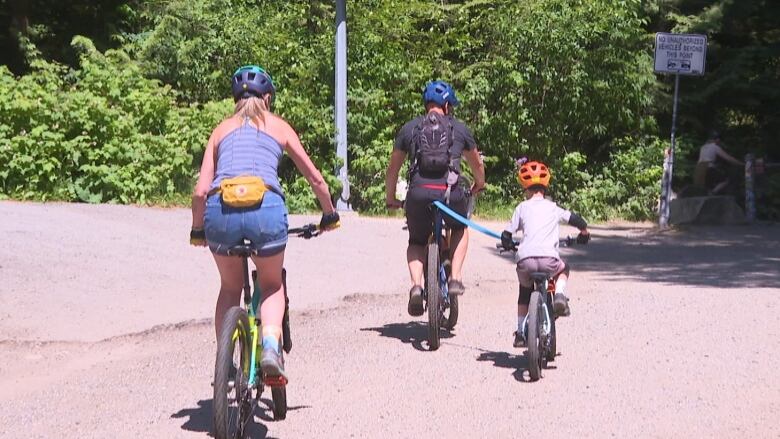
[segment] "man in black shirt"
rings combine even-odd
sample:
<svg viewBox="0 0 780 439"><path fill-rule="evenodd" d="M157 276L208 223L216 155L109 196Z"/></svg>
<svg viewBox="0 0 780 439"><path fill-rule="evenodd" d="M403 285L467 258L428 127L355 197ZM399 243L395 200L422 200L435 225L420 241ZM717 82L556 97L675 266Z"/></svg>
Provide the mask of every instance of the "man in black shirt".
<svg viewBox="0 0 780 439"><path fill-rule="evenodd" d="M468 202L466 188L460 187L458 179L461 168L461 157L466 158L475 180L470 192L472 196L481 191L485 184L484 168L472 133L464 124L452 116L452 110L459 102L451 86L443 81L433 81L426 85L423 96L426 114L418 117L405 124L397 134L386 176L386 205L390 208L400 208L403 204L396 198L395 190L400 170L408 155L410 161L409 186L405 206L409 235L407 258L412 285L408 307L409 314L413 316L423 315L423 263L425 256L425 247L433 230L433 220L430 206L434 200L447 201L450 208L466 217ZM463 294L462 269L468 245L468 232L462 224L444 215L445 222L451 230L450 246L452 267L448 288L451 295ZM438 163L437 157L443 150L448 160L444 169L427 163Z"/></svg>

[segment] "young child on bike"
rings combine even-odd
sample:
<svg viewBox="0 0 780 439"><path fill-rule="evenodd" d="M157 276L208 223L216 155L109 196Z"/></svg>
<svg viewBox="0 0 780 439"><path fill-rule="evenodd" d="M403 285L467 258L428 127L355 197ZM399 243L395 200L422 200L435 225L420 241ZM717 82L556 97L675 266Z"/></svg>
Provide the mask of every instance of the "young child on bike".
<svg viewBox="0 0 780 439"><path fill-rule="evenodd" d="M521 159L517 177L525 192L526 199L517 206L510 222L501 236L502 246L506 250L516 250L517 271L519 283L518 314L517 330L515 334L514 347L525 347L525 335L524 326L531 294L533 289L530 272L549 272L556 278L553 311L560 316L568 316L570 311L565 291L569 271L569 267L561 258L558 252L559 240L559 222L565 222L579 229L580 233L577 238L577 243L586 243L590 237L586 223L581 216L561 208L555 203L545 198L551 175L547 166L540 162ZM524 233L517 247L513 239L513 234L519 231Z"/></svg>

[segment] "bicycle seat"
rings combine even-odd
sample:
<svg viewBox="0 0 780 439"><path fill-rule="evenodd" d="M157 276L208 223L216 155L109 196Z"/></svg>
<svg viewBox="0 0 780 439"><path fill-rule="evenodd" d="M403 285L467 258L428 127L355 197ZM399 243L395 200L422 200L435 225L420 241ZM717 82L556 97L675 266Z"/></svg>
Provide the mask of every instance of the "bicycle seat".
<svg viewBox="0 0 780 439"><path fill-rule="evenodd" d="M533 281L545 281L551 278L551 272L532 272L529 275Z"/></svg>
<svg viewBox="0 0 780 439"><path fill-rule="evenodd" d="M255 253L255 251L250 245L246 244L237 245L232 247L227 250L227 254L231 256L249 257L251 255Z"/></svg>

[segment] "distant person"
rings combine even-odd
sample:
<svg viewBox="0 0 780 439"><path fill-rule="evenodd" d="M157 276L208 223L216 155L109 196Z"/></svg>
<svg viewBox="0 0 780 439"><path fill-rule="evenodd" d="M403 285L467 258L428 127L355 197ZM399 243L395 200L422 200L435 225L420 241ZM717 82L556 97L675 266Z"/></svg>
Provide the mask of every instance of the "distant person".
<svg viewBox="0 0 780 439"><path fill-rule="evenodd" d="M721 146L719 133L716 131L712 131L706 143L700 148L699 159L694 174L694 185L706 189L710 195L715 195L723 192L730 183L727 172L717 165L717 157L731 164L744 167L744 163L725 152Z"/></svg>

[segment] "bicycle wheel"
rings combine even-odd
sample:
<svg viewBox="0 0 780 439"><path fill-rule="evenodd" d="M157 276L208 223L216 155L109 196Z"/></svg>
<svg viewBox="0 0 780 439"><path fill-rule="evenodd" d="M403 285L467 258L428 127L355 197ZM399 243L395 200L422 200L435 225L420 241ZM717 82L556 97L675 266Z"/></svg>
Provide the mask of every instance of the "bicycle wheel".
<svg viewBox="0 0 780 439"><path fill-rule="evenodd" d="M557 350L556 327L555 322L556 318L554 314L553 301L552 294L549 293L545 295L547 299L547 306L550 313L550 332L548 336L547 346L545 350L545 359L548 361L554 361L557 354Z"/></svg>
<svg viewBox="0 0 780 439"><path fill-rule="evenodd" d="M440 344L439 332L441 323L440 308L441 292L439 288L439 255L437 242L428 244L426 280L425 278L426 288L427 304L426 305L428 309L429 349L433 351L438 349Z"/></svg>
<svg viewBox="0 0 780 439"><path fill-rule="evenodd" d="M458 318L458 297L454 295L448 295L449 306L447 307L449 311L441 317L443 321L442 325L448 330L452 330L456 325ZM449 280L451 273L451 262L448 255L444 254L445 251L440 252L440 257L443 262L442 264L445 271L445 284Z"/></svg>
<svg viewBox="0 0 780 439"><path fill-rule="evenodd" d="M225 315L219 337L215 367L214 392L213 396L215 437L221 439L243 438L245 434L245 428L251 416L251 392L248 385L248 376L251 354L250 327L246 311L240 307L236 306L229 309Z"/></svg>
<svg viewBox="0 0 780 439"><path fill-rule="evenodd" d="M282 342L283 351L289 354L292 348L292 344L290 332L289 315L289 297L287 289L286 276L286 269L282 268L282 279L283 287L285 294L285 311L282 324L282 335L283 333Z"/></svg>
<svg viewBox="0 0 780 439"><path fill-rule="evenodd" d="M543 321L543 308L542 296L537 290L531 293L527 321L527 346L528 368L531 381L536 381L541 377L542 361L542 347L541 332Z"/></svg>
<svg viewBox="0 0 780 439"><path fill-rule="evenodd" d="M273 404L273 412L275 420L284 420L286 417L287 409L286 390L286 386L282 386L280 387L271 387L271 391Z"/></svg>
<svg viewBox="0 0 780 439"><path fill-rule="evenodd" d="M458 305L458 296L450 295L449 300L448 314L443 317L443 326L448 330L452 330L457 323L459 310Z"/></svg>

